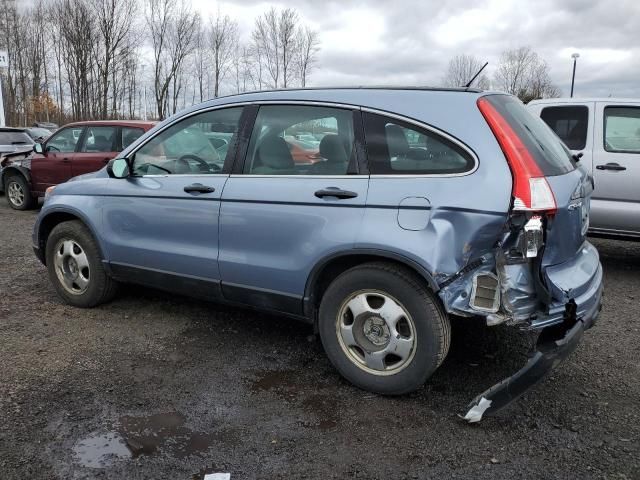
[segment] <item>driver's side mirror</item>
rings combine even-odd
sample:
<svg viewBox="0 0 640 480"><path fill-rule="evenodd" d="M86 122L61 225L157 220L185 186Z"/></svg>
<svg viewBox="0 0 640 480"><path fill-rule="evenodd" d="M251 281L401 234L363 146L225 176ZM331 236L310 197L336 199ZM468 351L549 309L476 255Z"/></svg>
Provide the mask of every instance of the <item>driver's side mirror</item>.
<svg viewBox="0 0 640 480"><path fill-rule="evenodd" d="M38 154L44 154L44 148L42 144L40 143L36 143L33 148L33 151Z"/></svg>
<svg viewBox="0 0 640 480"><path fill-rule="evenodd" d="M130 170L128 160L125 158L116 158L109 161L107 165L107 172L111 178L120 178L118 179L126 178L130 176Z"/></svg>

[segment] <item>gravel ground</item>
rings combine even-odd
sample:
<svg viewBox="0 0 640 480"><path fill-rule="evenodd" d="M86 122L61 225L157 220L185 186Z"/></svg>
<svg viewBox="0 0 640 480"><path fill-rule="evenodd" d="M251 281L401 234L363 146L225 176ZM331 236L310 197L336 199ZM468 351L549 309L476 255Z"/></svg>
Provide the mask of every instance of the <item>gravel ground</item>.
<svg viewBox="0 0 640 480"><path fill-rule="evenodd" d="M467 425L457 416L474 396L523 365L532 339L509 328L483 329L468 321L454 327L452 351L443 365L419 392L398 398L384 398L352 388L332 369L310 327L287 319L190 300L128 285L112 303L89 311L62 305L48 281L45 269L31 252L30 233L37 212L10 211L2 197L0 205L0 479L197 479L210 472L230 472L233 478L356 478L367 479L436 478L577 478L640 479L640 328L637 321L640 280L640 244L595 240L605 269L606 301L599 323L588 332L575 354L540 385L505 411L476 425Z"/></svg>

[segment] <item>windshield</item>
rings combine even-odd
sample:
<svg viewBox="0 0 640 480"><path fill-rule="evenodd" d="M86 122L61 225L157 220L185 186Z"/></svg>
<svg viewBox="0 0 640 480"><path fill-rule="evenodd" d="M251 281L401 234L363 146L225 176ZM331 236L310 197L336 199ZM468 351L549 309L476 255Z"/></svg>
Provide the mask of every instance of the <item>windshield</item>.
<svg viewBox="0 0 640 480"><path fill-rule="evenodd" d="M575 166L571 153L561 140L543 120L529 112L518 98L507 95L489 95L485 97L508 123L525 145L545 176L561 175L574 170Z"/></svg>

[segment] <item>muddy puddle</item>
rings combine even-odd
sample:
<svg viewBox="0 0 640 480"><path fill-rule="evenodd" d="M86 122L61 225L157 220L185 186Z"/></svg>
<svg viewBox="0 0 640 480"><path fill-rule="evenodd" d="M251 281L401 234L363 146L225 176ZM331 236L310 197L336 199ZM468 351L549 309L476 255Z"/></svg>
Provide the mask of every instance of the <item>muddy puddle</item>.
<svg viewBox="0 0 640 480"><path fill-rule="evenodd" d="M165 455L179 459L192 455L206 453L214 439L214 435L202 432L194 432L185 426L185 417L176 411L145 416L123 416L115 423L111 432L100 434L94 434L77 442L73 449L74 459L81 465L92 468L104 468L117 461L133 458L143 455Z"/></svg>

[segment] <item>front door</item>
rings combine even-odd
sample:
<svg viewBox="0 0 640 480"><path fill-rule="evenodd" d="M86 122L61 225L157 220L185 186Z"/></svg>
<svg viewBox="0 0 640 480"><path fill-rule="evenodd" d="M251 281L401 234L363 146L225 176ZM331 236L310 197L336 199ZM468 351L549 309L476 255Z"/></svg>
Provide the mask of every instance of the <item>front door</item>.
<svg viewBox="0 0 640 480"><path fill-rule="evenodd" d="M114 158L117 154L116 145L118 127L114 126L99 126L91 125L86 128L82 143L71 165L72 175L76 176L96 171L104 167L110 159Z"/></svg>
<svg viewBox="0 0 640 480"><path fill-rule="evenodd" d="M84 127L78 126L71 126L60 130L50 138L43 146L44 150L44 154L34 154L31 163L31 167L32 187L35 192L42 193L50 186L59 184L68 180L72 175L72 171L71 166L76 154L77 147L83 131Z"/></svg>
<svg viewBox="0 0 640 480"><path fill-rule="evenodd" d="M594 149L594 172L595 188L591 204L591 225L623 233L640 234L640 106L610 104L603 102L596 103L597 117L605 120L596 123Z"/></svg>
<svg viewBox="0 0 640 480"><path fill-rule="evenodd" d="M223 193L220 221L220 251L219 260L223 296L229 300L295 314L302 314L305 284L313 267L323 259L352 248L363 216L367 193L368 175L358 175L354 120L358 113L348 109L300 105L264 105L259 108L241 172L230 177ZM296 163L290 150L296 135L310 135L317 144L319 159L314 163Z"/></svg>
<svg viewBox="0 0 640 480"><path fill-rule="evenodd" d="M108 194L103 203L103 236L106 240L107 255L116 277L157 287L204 297L216 297L219 290L218 247L218 220L221 195L228 176L224 157L234 155L233 148L221 152L216 149L210 139L221 133L234 136L240 121L242 106L208 111L183 118L157 134L129 156L133 176L127 179L109 179Z"/></svg>

